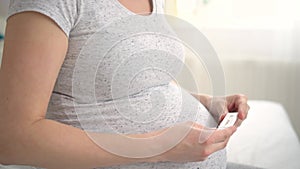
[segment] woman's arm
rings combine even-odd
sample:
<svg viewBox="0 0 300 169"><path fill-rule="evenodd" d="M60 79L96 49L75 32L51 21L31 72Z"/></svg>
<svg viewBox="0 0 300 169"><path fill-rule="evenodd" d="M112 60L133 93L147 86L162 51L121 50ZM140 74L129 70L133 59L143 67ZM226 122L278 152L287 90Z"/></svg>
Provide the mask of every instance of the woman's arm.
<svg viewBox="0 0 300 169"><path fill-rule="evenodd" d="M5 164L24 165L28 165L46 168L69 168L73 169L90 168L145 162L170 161L176 162L199 161L204 160L211 154L225 147L230 137L236 129L234 127L214 132L210 136L199 142L199 136L203 130L203 126L191 122L179 125L172 130L174 134L182 129L188 129L189 132L183 140L170 150L160 155L149 158L126 158L112 154L102 149L91 140L83 130L53 121L45 119L45 115L53 88L61 66L65 57L68 45L68 39L66 36L53 21L44 15L33 12L24 12L13 16L9 18L7 26L3 60L0 72L0 148L0 163ZM146 138L158 134L162 131L155 132L135 135L131 137ZM115 137L104 133L97 133L97 138L101 140L108 140ZM161 143L151 144L155 147ZM173 140L173 134L168 139ZM167 145L168 141L161 144ZM137 147L132 146L132 150Z"/></svg>
<svg viewBox="0 0 300 169"><path fill-rule="evenodd" d="M49 168L91 168L97 166L104 166L137 162L142 159L131 159L119 157L109 153L98 147L82 130L50 120L44 118L52 91L61 66L65 57L68 45L68 39L66 36L52 20L45 16L34 12L25 12L13 16L8 19L5 41L3 59L0 75L0 134L0 163L7 164L23 164L32 165Z"/></svg>

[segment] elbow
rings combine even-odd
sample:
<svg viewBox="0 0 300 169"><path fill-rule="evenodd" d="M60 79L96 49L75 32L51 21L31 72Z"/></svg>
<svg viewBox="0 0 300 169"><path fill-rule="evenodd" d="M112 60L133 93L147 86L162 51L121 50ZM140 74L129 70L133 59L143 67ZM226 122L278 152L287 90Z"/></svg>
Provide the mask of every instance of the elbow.
<svg viewBox="0 0 300 169"><path fill-rule="evenodd" d="M11 160L7 158L9 157L8 154L8 153L5 149L4 150L2 145L1 143L0 154L0 164L3 165L8 165L13 164L9 161Z"/></svg>
<svg viewBox="0 0 300 169"><path fill-rule="evenodd" d="M12 147L12 142L14 142L12 139L10 142L6 134L1 133L0 140L0 164L5 165L9 165L13 164L13 159L14 155L13 150L11 147Z"/></svg>
<svg viewBox="0 0 300 169"><path fill-rule="evenodd" d="M5 138L6 135L2 133L0 137L0 164L4 165L8 165L12 164L11 160L12 152L9 147L9 144L12 144L7 141L7 138Z"/></svg>
<svg viewBox="0 0 300 169"><path fill-rule="evenodd" d="M21 134L17 134L22 132L22 130L19 130L17 133L14 129L7 127L0 126L0 133L1 131L0 140L0 164L5 165L17 165L18 152L22 151L22 146L24 145L22 142L23 139L21 138Z"/></svg>
<svg viewBox="0 0 300 169"><path fill-rule="evenodd" d="M0 164L7 165L14 165L27 164L31 153L33 151L31 145L32 147L33 142L32 137L34 132L32 130L33 126L32 125L32 120L28 121L15 119L9 120L2 120L5 118L1 119L0 120Z"/></svg>

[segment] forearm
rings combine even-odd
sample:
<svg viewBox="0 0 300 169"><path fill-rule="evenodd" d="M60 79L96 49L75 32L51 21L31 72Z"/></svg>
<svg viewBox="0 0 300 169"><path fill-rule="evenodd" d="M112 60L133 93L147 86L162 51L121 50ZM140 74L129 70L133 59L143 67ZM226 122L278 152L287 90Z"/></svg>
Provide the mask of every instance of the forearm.
<svg viewBox="0 0 300 169"><path fill-rule="evenodd" d="M120 157L110 153L102 149L91 140L84 131L73 127L49 120L41 120L23 129L22 133L16 134L9 134L11 140L5 143L4 153L1 153L1 157L0 163L9 164L24 164L47 168L67 168L76 169L100 167L141 162L149 162L154 159L137 159ZM106 137L104 133L102 137Z"/></svg>

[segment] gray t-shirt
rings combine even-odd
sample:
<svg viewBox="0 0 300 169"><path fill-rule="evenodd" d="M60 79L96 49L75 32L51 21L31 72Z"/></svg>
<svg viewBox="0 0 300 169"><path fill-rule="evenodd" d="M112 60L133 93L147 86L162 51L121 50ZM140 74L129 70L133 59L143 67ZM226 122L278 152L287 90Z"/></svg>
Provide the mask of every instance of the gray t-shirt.
<svg viewBox="0 0 300 169"><path fill-rule="evenodd" d="M33 11L41 13L53 19L69 38L69 45L67 54L57 79L55 87L50 100L46 117L53 120L92 132L102 132L127 134L136 133L144 133L164 128L180 122L189 121L195 121L209 127L214 127L217 123L203 105L187 92L179 87L169 83L180 70L184 59L182 45L176 38L165 19L148 19L163 13L163 0L153 0L153 12L147 16L135 15L116 0L11 0L10 9L10 15L24 11ZM176 169L200 169L204 168L217 169L226 169L226 153L224 149L213 154L205 162L178 163L165 162L161 163L143 163L106 168L139 169L155 168L160 169L170 168Z"/></svg>

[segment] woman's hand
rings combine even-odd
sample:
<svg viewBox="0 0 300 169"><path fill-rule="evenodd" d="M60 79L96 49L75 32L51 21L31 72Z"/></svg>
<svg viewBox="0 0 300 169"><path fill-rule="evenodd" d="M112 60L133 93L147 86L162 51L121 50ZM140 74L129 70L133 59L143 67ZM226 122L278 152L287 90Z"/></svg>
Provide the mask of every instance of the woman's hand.
<svg viewBox="0 0 300 169"><path fill-rule="evenodd" d="M186 137L173 148L165 153L158 156L159 160L157 161L180 162L192 162L203 161L207 159L209 155L215 152L225 148L230 138L236 130L236 126L220 130L212 129L208 129L196 123L192 122L188 122L183 125L178 126L174 126L177 131L185 131L175 127L186 128L190 129Z"/></svg>
<svg viewBox="0 0 300 169"><path fill-rule="evenodd" d="M238 119L236 123L236 126L240 126L243 121L247 118L248 112L250 108L247 102L248 102L248 98L245 95L240 94L234 95L223 97L214 97L206 95L194 95L208 110L214 117L219 123L225 116L228 112L238 112Z"/></svg>
<svg viewBox="0 0 300 169"><path fill-rule="evenodd" d="M239 126L241 123L241 122L247 118L248 112L250 108L250 107L247 102L248 102L248 98L244 95L240 94L236 95L228 96L226 98L227 111L230 112L234 112L234 111L239 113L238 116L240 121Z"/></svg>
<svg viewBox="0 0 300 169"><path fill-rule="evenodd" d="M124 135L120 134L88 133L89 137L100 147L111 153L124 157L135 159L139 162L174 162L178 163L183 162L194 162L207 160L208 156L215 152L225 148L230 138L237 128L234 126L224 129L208 128L194 122L183 122L185 123L180 123L173 126L150 132L150 133Z"/></svg>

